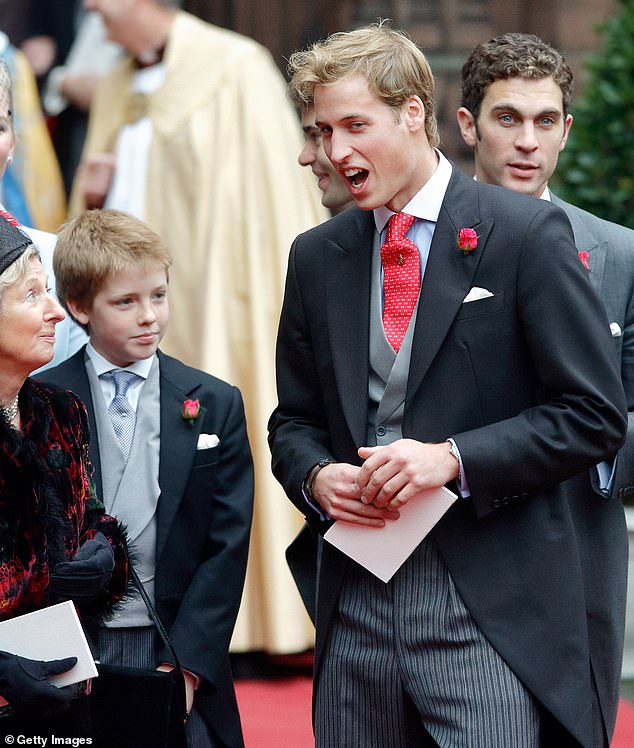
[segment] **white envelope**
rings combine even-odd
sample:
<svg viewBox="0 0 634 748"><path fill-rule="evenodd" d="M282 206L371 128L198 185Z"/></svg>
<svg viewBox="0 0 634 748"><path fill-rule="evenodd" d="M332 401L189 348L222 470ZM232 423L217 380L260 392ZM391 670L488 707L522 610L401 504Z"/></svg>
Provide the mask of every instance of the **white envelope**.
<svg viewBox="0 0 634 748"><path fill-rule="evenodd" d="M493 296L493 294L488 290L483 288L477 287L472 287L462 303L466 303L485 298Z"/></svg>
<svg viewBox="0 0 634 748"><path fill-rule="evenodd" d="M422 492L399 509L400 517L396 520L388 520L383 528L362 526L343 521L336 521L324 535L324 539L350 557L384 582L388 582L395 573L456 500L458 496L444 487Z"/></svg>
<svg viewBox="0 0 634 748"><path fill-rule="evenodd" d="M217 446L220 442L219 437L215 434L209 434L203 433L199 435L197 445L197 450L209 449Z"/></svg>
<svg viewBox="0 0 634 748"><path fill-rule="evenodd" d="M621 337L622 335L622 331L618 323L614 322L610 324L610 331L613 337Z"/></svg>

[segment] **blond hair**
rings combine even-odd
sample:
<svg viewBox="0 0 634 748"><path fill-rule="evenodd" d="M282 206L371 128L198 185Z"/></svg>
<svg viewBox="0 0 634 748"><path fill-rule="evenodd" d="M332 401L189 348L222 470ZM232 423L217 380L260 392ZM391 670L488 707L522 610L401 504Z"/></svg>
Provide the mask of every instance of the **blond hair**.
<svg viewBox="0 0 634 748"><path fill-rule="evenodd" d="M168 249L160 237L147 224L128 213L115 210L87 210L64 224L60 230L53 257L53 266L56 282L56 291L59 301L68 312L68 300L90 310L98 292L107 278L112 274L134 266L156 265L168 271L172 261Z"/></svg>
<svg viewBox="0 0 634 748"><path fill-rule="evenodd" d="M434 78L429 64L422 50L403 32L392 29L385 21L348 32L337 32L311 46L308 50L294 52L289 59L288 66L290 92L293 99L304 104L313 103L315 87L331 85L349 76L360 75L367 81L370 91L385 104L396 111L411 96L418 96L422 101L425 111L425 131L431 147L436 147L440 141L434 107Z"/></svg>

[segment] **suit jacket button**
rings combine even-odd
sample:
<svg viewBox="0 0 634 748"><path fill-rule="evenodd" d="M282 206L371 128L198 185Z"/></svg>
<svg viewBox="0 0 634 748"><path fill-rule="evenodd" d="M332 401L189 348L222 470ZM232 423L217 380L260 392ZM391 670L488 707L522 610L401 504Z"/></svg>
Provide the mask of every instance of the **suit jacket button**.
<svg viewBox="0 0 634 748"><path fill-rule="evenodd" d="M386 429L384 426L380 425L376 428L376 434L379 436L384 436L386 433Z"/></svg>
<svg viewBox="0 0 634 748"><path fill-rule="evenodd" d="M494 509L498 509L502 504L502 500L498 498L497 498L492 501L492 505Z"/></svg>

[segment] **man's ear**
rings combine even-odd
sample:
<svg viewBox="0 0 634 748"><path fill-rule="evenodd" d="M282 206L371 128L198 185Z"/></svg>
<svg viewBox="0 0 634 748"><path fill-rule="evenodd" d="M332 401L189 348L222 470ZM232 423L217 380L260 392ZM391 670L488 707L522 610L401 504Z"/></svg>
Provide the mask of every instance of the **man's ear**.
<svg viewBox="0 0 634 748"><path fill-rule="evenodd" d="M573 114L568 114L564 122L564 135L563 135L559 150L560 152L564 150L569 135L573 120Z"/></svg>
<svg viewBox="0 0 634 748"><path fill-rule="evenodd" d="M457 111L457 119L461 134L466 144L471 148L475 148L478 139L475 119L471 112L464 107L460 107Z"/></svg>
<svg viewBox="0 0 634 748"><path fill-rule="evenodd" d="M82 325L88 325L90 320L90 314L86 311L82 305L73 300L67 299L66 304L71 315L76 321Z"/></svg>
<svg viewBox="0 0 634 748"><path fill-rule="evenodd" d="M417 131L425 128L425 108L421 98L413 94L402 104L402 117L410 131Z"/></svg>

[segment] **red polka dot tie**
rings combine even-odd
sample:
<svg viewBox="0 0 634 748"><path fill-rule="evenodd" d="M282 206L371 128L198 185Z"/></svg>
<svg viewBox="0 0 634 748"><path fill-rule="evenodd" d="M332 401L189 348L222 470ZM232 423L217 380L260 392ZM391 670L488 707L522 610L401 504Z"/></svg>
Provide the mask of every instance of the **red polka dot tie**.
<svg viewBox="0 0 634 748"><path fill-rule="evenodd" d="M388 221L386 241L381 248L381 255L384 277L384 298L383 323L386 336L395 351L399 350L406 333L408 325L417 301L420 288L420 255L417 247L411 240L406 238L406 234L416 220L414 216L403 213L395 213Z"/></svg>

